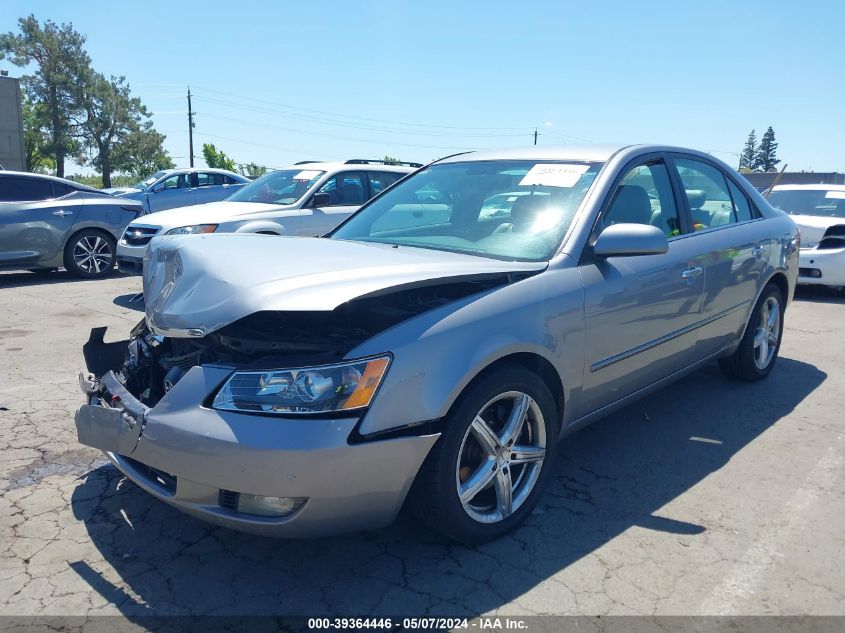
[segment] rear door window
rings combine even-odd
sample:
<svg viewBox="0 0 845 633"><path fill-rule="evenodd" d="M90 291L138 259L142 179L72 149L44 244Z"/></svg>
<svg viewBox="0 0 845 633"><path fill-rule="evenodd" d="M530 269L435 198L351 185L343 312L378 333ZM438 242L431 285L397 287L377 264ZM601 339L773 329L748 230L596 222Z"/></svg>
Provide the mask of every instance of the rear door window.
<svg viewBox="0 0 845 633"><path fill-rule="evenodd" d="M675 165L691 212L693 230L698 231L726 225L751 218L751 209L747 199L738 191L739 196L736 207L730 192L728 180L721 170L705 162L686 158L675 158Z"/></svg>
<svg viewBox="0 0 845 633"><path fill-rule="evenodd" d="M200 172L197 174L198 182L197 187L204 187L224 184L224 176L221 174L205 172Z"/></svg>
<svg viewBox="0 0 845 633"><path fill-rule="evenodd" d="M392 172L382 172L370 171L372 172L367 172L370 183L371 191L370 198L378 194L401 178L404 174Z"/></svg>

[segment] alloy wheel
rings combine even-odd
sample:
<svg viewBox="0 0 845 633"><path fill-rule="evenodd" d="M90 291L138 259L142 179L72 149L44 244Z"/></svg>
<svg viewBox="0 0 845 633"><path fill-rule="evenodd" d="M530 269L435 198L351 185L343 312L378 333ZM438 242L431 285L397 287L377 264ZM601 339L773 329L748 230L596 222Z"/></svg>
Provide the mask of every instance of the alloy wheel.
<svg viewBox="0 0 845 633"><path fill-rule="evenodd" d="M81 271L88 274L98 274L106 270L112 265L114 258L113 249L107 240L99 236L90 235L84 237L77 242L74 246L72 254L74 262Z"/></svg>
<svg viewBox="0 0 845 633"><path fill-rule="evenodd" d="M472 519L482 523L495 523L503 520L518 510L530 495L538 480L546 454L546 426L540 407L529 395L518 391L508 391L490 400L478 411L464 436L458 455L455 478L458 495L464 510Z"/></svg>
<svg viewBox="0 0 845 633"><path fill-rule="evenodd" d="M759 320L756 330L754 340L754 360L756 367L760 370L765 370L772 361L776 353L780 334L780 325L781 313L779 301L775 297L769 296L761 307Z"/></svg>

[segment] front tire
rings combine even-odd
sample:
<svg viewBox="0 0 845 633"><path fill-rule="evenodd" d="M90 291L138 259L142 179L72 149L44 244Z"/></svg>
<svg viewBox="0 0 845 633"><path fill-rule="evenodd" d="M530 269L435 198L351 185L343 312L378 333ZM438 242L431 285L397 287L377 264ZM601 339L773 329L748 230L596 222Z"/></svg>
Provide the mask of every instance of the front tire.
<svg viewBox="0 0 845 633"><path fill-rule="evenodd" d="M113 236L95 229L85 229L71 237L65 247L64 266L73 276L89 279L103 278L113 273L116 259L116 242Z"/></svg>
<svg viewBox="0 0 845 633"><path fill-rule="evenodd" d="M556 454L559 431L558 411L550 391L537 375L521 367L513 366L488 374L470 386L447 417L444 432L427 458L414 484L412 504L416 514L427 526L453 540L469 544L482 543L499 537L512 530L530 514L542 493Z"/></svg>
<svg viewBox="0 0 845 633"><path fill-rule="evenodd" d="M777 285L770 283L765 288L753 310L744 335L737 350L730 356L719 360L720 368L730 377L749 382L763 379L770 373L777 359L782 338L785 301L782 293Z"/></svg>

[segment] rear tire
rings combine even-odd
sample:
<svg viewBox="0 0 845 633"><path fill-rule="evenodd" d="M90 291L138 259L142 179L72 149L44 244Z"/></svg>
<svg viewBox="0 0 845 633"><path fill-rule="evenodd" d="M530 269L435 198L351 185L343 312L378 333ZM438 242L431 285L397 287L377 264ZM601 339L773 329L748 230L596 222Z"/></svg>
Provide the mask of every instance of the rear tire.
<svg viewBox="0 0 845 633"><path fill-rule="evenodd" d="M64 256L64 267L73 275L80 278L93 279L109 276L113 273L116 260L116 240L108 233L95 229L85 229L73 235L66 245Z"/></svg>
<svg viewBox="0 0 845 633"><path fill-rule="evenodd" d="M482 543L499 537L512 530L530 514L543 492L557 451L559 432L558 413L554 398L540 377L524 368L514 365L491 373L469 386L446 419L443 433L429 454L414 484L411 501L413 511L428 527L452 540L470 544Z"/></svg>
<svg viewBox="0 0 845 633"><path fill-rule="evenodd" d="M771 371L777 359L783 331L783 317L785 305L783 294L777 285L770 283L765 288L752 312L743 337L737 350L730 356L719 360L720 368L731 378L744 381L756 381L765 378Z"/></svg>

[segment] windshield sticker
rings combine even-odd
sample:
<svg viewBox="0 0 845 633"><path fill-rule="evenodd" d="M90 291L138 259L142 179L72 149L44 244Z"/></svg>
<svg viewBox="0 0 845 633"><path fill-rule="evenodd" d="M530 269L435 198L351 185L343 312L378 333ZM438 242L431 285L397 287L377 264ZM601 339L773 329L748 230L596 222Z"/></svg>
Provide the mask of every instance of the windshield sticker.
<svg viewBox="0 0 845 633"><path fill-rule="evenodd" d="M304 170L295 175L293 179L296 180L300 180L309 181L313 179L319 175L321 171L308 170Z"/></svg>
<svg viewBox="0 0 845 633"><path fill-rule="evenodd" d="M825 196L825 198L830 199L845 199L845 191L828 191Z"/></svg>
<svg viewBox="0 0 845 633"><path fill-rule="evenodd" d="M529 186L534 185L554 187L569 188L573 187L584 173L589 169L589 165L563 164L535 164L528 172L523 179L519 182L519 186Z"/></svg>

